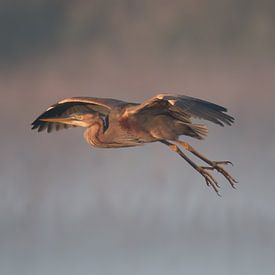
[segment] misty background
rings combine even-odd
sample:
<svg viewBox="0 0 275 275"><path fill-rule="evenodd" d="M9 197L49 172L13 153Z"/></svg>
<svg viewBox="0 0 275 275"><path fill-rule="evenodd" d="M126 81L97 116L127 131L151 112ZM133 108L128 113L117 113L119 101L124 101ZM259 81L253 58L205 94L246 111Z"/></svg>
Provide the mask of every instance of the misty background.
<svg viewBox="0 0 275 275"><path fill-rule="evenodd" d="M1 94L0 183L0 274L10 275L87 274L104 275L145 274L163 275L169 274L270 275L275 273L275 182L274 178L275 162L275 6L274 1L223 0L127 1L100 1L0 0L0 90ZM50 105L63 98L77 96L112 97L134 102L140 102L160 92L171 92L199 97L227 107L237 121L233 126L223 128L209 124L209 136L203 142L186 138L193 146L213 160L231 160L235 165L228 170L239 180L238 190L232 190L225 179L215 174L221 185L221 199L205 185L204 179L177 155L161 144L149 144L139 148L117 149L93 149L82 139L83 129L78 128L49 134L30 131L30 123Z"/></svg>

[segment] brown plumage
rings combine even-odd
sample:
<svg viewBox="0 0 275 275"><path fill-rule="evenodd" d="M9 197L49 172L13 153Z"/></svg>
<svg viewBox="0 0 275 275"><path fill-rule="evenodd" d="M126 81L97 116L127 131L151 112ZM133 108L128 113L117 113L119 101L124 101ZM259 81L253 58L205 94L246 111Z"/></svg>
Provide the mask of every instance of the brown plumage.
<svg viewBox="0 0 275 275"><path fill-rule="evenodd" d="M62 100L50 107L35 120L32 124L32 129L37 129L39 132L45 130L49 132L66 128L79 126L87 128L84 135L87 142L93 146L104 148L116 148L136 146L142 145L149 142L160 142L168 146L182 157L205 178L207 185L210 185L218 193L219 184L207 170L215 170L224 175L233 188L236 180L225 171L222 165L232 163L228 161L223 161L219 162L211 161L199 153L187 143L179 140L180 135L185 135L198 139L202 139L208 134L208 129L205 124L193 124L191 118L197 118L210 121L221 126L230 125L234 122L234 118L226 113L226 108L207 101L183 95L164 94L160 94L140 104L105 98L81 97L75 97ZM196 164L181 151L179 146L183 146L187 150L207 163L208 167L201 167Z"/></svg>

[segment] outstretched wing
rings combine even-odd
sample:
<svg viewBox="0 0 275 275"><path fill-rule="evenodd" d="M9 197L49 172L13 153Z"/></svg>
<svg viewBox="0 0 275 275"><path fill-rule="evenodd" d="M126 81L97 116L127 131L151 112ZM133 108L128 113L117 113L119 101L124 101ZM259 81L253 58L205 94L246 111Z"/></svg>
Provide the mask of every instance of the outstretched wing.
<svg viewBox="0 0 275 275"><path fill-rule="evenodd" d="M88 112L93 113L97 112L104 116L107 116L111 110L111 109L124 103L123 101L113 99L103 98L81 97L73 97L62 100L51 106L35 120L32 124L32 129L37 129L39 132L47 129L47 132L54 130L66 129L70 127L74 127L76 126L60 123L54 122L50 122L42 121L41 119L62 117L67 116L71 114L80 112L83 113Z"/></svg>
<svg viewBox="0 0 275 275"><path fill-rule="evenodd" d="M210 102L195 98L187 96L182 95L164 94L160 94L136 106L130 107L128 111L129 114L138 115L145 114L149 115L150 114L154 115L159 114L168 114L186 123L191 123L191 117L203 119L210 121L224 127L224 124L230 125L234 122L234 118L226 113L227 109L223 107Z"/></svg>

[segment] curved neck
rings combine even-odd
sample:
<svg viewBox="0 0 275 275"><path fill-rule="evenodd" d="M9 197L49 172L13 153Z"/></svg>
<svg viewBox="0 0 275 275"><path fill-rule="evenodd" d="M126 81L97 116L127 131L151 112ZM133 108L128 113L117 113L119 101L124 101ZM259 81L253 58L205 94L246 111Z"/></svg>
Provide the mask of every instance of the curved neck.
<svg viewBox="0 0 275 275"><path fill-rule="evenodd" d="M100 119L98 119L98 120L94 122L88 127L84 133L84 137L86 141L90 144L94 146L101 146L99 145L103 143L102 137L103 135L103 121Z"/></svg>

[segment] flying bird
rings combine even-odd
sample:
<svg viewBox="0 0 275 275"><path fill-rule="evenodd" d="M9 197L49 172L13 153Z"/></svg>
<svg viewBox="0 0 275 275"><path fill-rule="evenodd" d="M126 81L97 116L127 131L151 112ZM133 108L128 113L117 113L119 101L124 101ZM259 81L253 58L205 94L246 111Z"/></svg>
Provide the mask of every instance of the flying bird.
<svg viewBox="0 0 275 275"><path fill-rule="evenodd" d="M44 130L51 132L54 130L66 129L70 127L85 127L84 137L89 144L95 147L106 148L115 148L139 146L146 143L159 142L167 146L173 151L180 155L184 159L197 171L203 176L208 186L212 187L218 195L220 186L211 173L211 170L215 170L224 176L234 189L237 182L223 167L227 164L233 164L229 161L213 161L207 158L196 150L188 143L178 138L183 135L201 140L206 137L208 130L207 125L194 123L190 119L195 118L207 120L221 126L230 125L234 122L234 118L226 113L228 109L207 101L183 95L165 94L159 94L141 104L127 102L120 100L107 98L85 97L74 97L65 99L58 102L50 107L37 118L32 124L32 129L37 129L39 133ZM192 160L183 152L182 148L189 152L206 163L206 166L201 166L197 164Z"/></svg>

